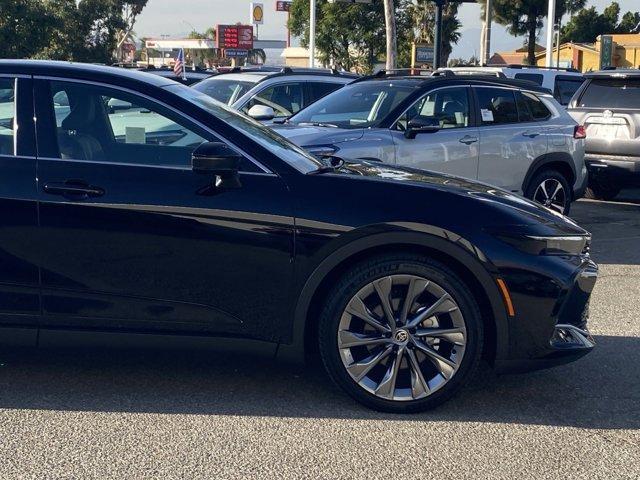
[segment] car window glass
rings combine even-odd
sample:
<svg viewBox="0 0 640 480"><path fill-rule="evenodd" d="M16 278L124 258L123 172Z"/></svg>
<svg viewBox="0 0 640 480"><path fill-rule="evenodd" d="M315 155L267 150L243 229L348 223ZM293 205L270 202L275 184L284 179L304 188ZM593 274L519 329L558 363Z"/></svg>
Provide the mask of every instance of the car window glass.
<svg viewBox="0 0 640 480"><path fill-rule="evenodd" d="M15 151L14 146L15 130L14 126L15 108L15 79L0 79L0 155L14 155Z"/></svg>
<svg viewBox="0 0 640 480"><path fill-rule="evenodd" d="M579 89L583 82L584 81L578 77L574 79L566 78L556 78L556 81L554 91L554 97L563 105L568 105L575 92Z"/></svg>
<svg viewBox="0 0 640 480"><path fill-rule="evenodd" d="M309 82L308 84L311 95L311 99L309 103L314 102L337 90L343 86L343 85L339 83L317 82Z"/></svg>
<svg viewBox="0 0 640 480"><path fill-rule="evenodd" d="M543 82L544 78L542 74L524 73L517 73L514 78L522 80L525 80L530 81L540 86L544 83Z"/></svg>
<svg viewBox="0 0 640 480"><path fill-rule="evenodd" d="M590 82L578 104L582 107L614 109L640 109L640 78L601 79L595 78Z"/></svg>
<svg viewBox="0 0 640 480"><path fill-rule="evenodd" d="M529 107L528 103L522 92L517 92L516 97L519 120L521 122L528 122L535 121Z"/></svg>
<svg viewBox="0 0 640 480"><path fill-rule="evenodd" d="M426 95L411 106L401 117L396 124L396 128L400 130L405 130L408 122L417 117L434 119L438 121L442 129L467 127L469 124L469 119L470 113L467 88L446 88L448 89L437 90Z"/></svg>
<svg viewBox="0 0 640 480"><path fill-rule="evenodd" d="M273 108L276 117L288 117L296 113L302 109L303 105L303 87L302 83L290 83L270 86L255 95L245 106L243 110L246 114L254 105L261 105Z"/></svg>
<svg viewBox="0 0 640 480"><path fill-rule="evenodd" d="M51 103L55 113L57 130L56 135L60 158L66 159L104 161L150 165L175 166L188 166L191 162L191 152L206 139L185 126L170 112L146 99L116 90L90 85L65 82L51 82Z"/></svg>
<svg viewBox="0 0 640 480"><path fill-rule="evenodd" d="M215 77L200 82L194 85L193 88L217 100L226 104L231 105L255 85L253 82L241 81Z"/></svg>
<svg viewBox="0 0 640 480"><path fill-rule="evenodd" d="M551 112L537 96L531 93L527 92L522 92L523 97L527 103L530 111L534 120L539 121L546 120L551 116Z"/></svg>
<svg viewBox="0 0 640 480"><path fill-rule="evenodd" d="M359 83L344 87L312 104L290 120L292 124L319 123L334 125L343 128L368 128L374 126L383 120L404 100L414 91L415 87L396 84L392 82L375 81Z"/></svg>
<svg viewBox="0 0 640 480"><path fill-rule="evenodd" d="M518 112L516 106L514 92L510 90L495 88L478 88L476 89L481 116L482 125L491 125L515 123L518 122Z"/></svg>

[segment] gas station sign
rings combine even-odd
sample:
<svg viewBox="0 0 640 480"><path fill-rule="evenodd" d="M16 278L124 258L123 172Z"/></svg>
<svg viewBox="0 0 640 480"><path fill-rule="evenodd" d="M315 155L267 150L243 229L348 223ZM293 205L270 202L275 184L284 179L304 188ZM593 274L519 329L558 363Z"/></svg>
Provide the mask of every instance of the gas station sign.
<svg viewBox="0 0 640 480"><path fill-rule="evenodd" d="M253 26L249 25L218 25L217 28L216 47L220 49L234 49L249 50L253 49Z"/></svg>

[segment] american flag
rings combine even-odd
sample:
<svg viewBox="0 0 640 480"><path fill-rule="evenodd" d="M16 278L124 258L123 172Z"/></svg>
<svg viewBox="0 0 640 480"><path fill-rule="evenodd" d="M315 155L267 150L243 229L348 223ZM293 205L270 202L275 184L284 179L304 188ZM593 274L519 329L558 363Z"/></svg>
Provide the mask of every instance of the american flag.
<svg viewBox="0 0 640 480"><path fill-rule="evenodd" d="M177 57L175 60L174 70L174 74L179 77L184 77L185 70L184 65L184 50L181 48L178 53Z"/></svg>

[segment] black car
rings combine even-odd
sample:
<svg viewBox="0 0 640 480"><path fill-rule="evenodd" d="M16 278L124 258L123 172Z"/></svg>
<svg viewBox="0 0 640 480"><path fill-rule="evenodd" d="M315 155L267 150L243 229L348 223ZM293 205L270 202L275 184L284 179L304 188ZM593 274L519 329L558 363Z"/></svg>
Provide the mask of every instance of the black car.
<svg viewBox="0 0 640 480"><path fill-rule="evenodd" d="M589 173L589 186L586 195L591 198L607 200L615 198L622 188L640 187L640 69L611 69L585 74L586 81L571 100L568 111L575 120L586 127L586 145L585 160Z"/></svg>
<svg viewBox="0 0 640 480"><path fill-rule="evenodd" d="M337 157L323 163L256 122L194 90L150 74L108 67L39 61L0 61L0 96L15 99L0 106L10 128L2 126L0 200L3 226L0 238L0 341L6 345L48 346L79 342L91 344L166 341L248 349L274 357L295 360L319 354L334 381L357 400L371 407L392 412L420 411L442 403L470 379L482 356L501 371L526 370L576 360L595 346L587 330L587 307L598 269L588 256L590 235L566 217L500 189L452 177L366 161L346 163Z"/></svg>
<svg viewBox="0 0 640 480"><path fill-rule="evenodd" d="M164 77L189 86L193 85L201 81L211 77L217 74L218 71L198 69L194 70L188 67L186 67L183 75L177 76L173 70L169 68L153 68L144 68L138 69L141 71Z"/></svg>

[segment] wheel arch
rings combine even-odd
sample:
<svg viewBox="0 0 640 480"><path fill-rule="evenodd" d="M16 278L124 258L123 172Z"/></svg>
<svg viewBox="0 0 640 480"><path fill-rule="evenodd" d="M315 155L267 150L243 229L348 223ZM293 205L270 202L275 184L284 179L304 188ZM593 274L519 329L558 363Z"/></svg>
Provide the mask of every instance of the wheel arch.
<svg viewBox="0 0 640 480"><path fill-rule="evenodd" d="M339 249L323 260L308 278L299 296L295 307L292 334L289 343L281 343L278 352L278 357L289 361L300 362L315 349L313 334L318 320L320 308L335 279L343 272L355 263L380 253L401 252L423 254L442 261L450 268L456 272L469 287L480 307L486 332L484 348L487 357L491 362L506 358L508 350L508 327L504 303L494 279L480 261L464 248L448 240L429 234L410 232L389 232L359 239Z"/></svg>
<svg viewBox="0 0 640 480"><path fill-rule="evenodd" d="M567 152L554 152L545 154L535 159L529 168L525 176L522 186L522 191L525 195L534 177L540 172L544 170L556 170L567 178L571 193L577 177L573 157Z"/></svg>

